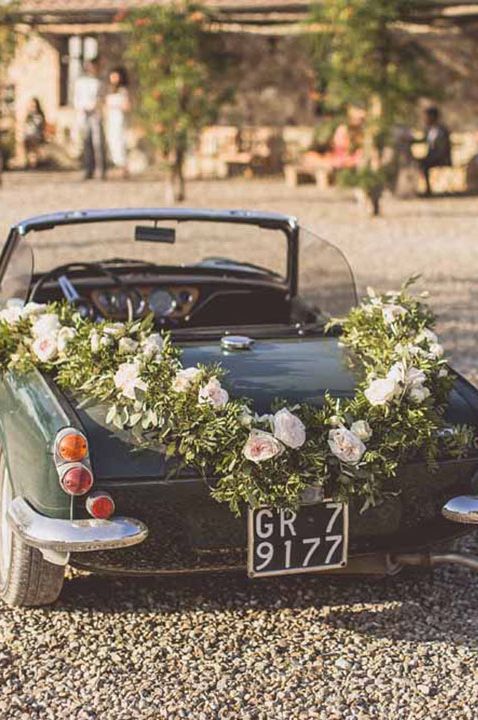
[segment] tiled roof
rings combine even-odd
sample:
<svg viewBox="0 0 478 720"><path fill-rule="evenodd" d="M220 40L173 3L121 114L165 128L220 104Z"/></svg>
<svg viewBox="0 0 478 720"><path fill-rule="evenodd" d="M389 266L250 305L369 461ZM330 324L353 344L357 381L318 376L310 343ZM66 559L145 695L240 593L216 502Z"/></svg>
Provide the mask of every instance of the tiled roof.
<svg viewBox="0 0 478 720"><path fill-rule="evenodd" d="M125 8L139 7L150 4L168 4L172 0L21 0L19 4L20 13L59 13L64 14L70 12L74 13L81 12L113 11ZM204 4L212 9L228 10L237 12L243 10L271 11L278 10L296 9L306 7L310 4L310 0L205 0Z"/></svg>

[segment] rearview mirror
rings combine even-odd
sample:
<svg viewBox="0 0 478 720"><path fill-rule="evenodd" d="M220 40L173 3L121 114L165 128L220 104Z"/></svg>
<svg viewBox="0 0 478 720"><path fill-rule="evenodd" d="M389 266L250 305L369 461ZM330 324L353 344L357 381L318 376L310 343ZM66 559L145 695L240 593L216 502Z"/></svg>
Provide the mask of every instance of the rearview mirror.
<svg viewBox="0 0 478 720"><path fill-rule="evenodd" d="M157 242L173 244L175 243L175 229L173 228L156 227L146 226L135 226L135 241L153 242Z"/></svg>

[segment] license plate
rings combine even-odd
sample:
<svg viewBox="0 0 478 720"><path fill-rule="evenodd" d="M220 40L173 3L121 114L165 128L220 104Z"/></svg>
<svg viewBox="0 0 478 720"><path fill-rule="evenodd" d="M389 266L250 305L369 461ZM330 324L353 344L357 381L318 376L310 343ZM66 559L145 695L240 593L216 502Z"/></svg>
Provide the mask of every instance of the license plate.
<svg viewBox="0 0 478 720"><path fill-rule="evenodd" d="M346 566L347 560L348 532L348 505L326 501L315 505L301 506L298 511L272 509L265 507L249 510L248 525L248 575L252 577L323 571Z"/></svg>

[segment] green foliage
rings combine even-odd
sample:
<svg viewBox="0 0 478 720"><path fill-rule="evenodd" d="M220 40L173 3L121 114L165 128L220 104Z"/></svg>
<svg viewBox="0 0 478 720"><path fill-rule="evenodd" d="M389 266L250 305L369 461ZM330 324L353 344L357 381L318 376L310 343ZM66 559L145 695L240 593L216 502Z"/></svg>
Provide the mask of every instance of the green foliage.
<svg viewBox="0 0 478 720"><path fill-rule="evenodd" d="M327 495L345 502L358 497L366 506L400 490L399 466L413 458L422 458L432 470L440 456L458 456L466 452L471 443L471 431L468 427L444 428L444 414L453 379L442 356L443 350L431 328L435 320L428 307L411 295L406 284L399 292L380 295L370 290L368 298L341 320L333 321L342 327L341 341L358 378L354 397L340 400L327 395L322 408L303 404L287 408L287 402L275 401L272 414L258 417L248 399L230 399L220 384L225 372L218 364L183 370L180 351L172 344L170 336L153 333L152 317L124 324L84 320L68 304L18 306L15 302L0 312L0 366L3 372L26 373L36 366L53 376L59 386L80 396L85 402L102 401L107 407L106 421L118 429L129 429L138 447L159 446L172 461L171 472L186 464L209 482L214 499L227 503L236 514L247 504L254 506L296 507L306 486L321 486ZM289 421L304 431L302 435L281 434L276 417L286 408ZM273 451L269 456L250 456L250 442L259 433ZM378 380L388 383L388 394L382 398L370 392ZM212 383L213 395L203 395Z"/></svg>
<svg viewBox="0 0 478 720"><path fill-rule="evenodd" d="M381 174L384 148L390 140L390 131L395 123L408 122L419 98L438 95L438 89L429 72L431 57L415 39L400 28L400 22L430 3L426 0L328 0L317 5L311 10L309 22L318 28L317 33L310 33L309 45L319 84L325 88L325 105L333 112L345 115L346 108L357 105L366 111L364 134L364 171L349 175L349 181L369 192L375 193L384 186L386 178Z"/></svg>
<svg viewBox="0 0 478 720"><path fill-rule="evenodd" d="M18 3L14 0L12 2L2 3L0 5L0 82L5 67L11 59L13 55L15 47L15 38L14 23L12 17L12 13Z"/></svg>
<svg viewBox="0 0 478 720"><path fill-rule="evenodd" d="M386 131L392 123L407 119L411 107L422 95L430 95L432 89L427 71L428 56L414 39L398 28L397 24L421 6L429 4L424 0L335 0L329 0L311 9L310 22L320 25L320 30L312 36L312 51L319 79L326 84L326 99L331 107L340 108L352 104L369 108L373 97L380 98L383 106L380 126Z"/></svg>
<svg viewBox="0 0 478 720"><path fill-rule="evenodd" d="M127 56L137 75L139 86L138 98L139 112L149 139L166 160L174 161L185 152L198 130L213 119L217 110L219 99L211 87L212 60L207 51L207 44L204 40L206 13L197 3L184 2L166 5L145 7L131 12L127 17L125 24L129 34Z"/></svg>

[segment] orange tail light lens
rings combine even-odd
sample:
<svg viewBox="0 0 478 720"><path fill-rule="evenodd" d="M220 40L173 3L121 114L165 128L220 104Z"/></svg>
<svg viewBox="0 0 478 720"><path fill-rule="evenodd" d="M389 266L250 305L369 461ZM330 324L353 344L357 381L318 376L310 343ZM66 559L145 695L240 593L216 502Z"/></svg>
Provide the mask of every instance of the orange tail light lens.
<svg viewBox="0 0 478 720"><path fill-rule="evenodd" d="M68 462L77 462L83 460L88 454L88 446L86 438L80 433L72 431L62 435L58 440L56 448L58 454L63 461Z"/></svg>

